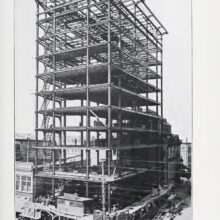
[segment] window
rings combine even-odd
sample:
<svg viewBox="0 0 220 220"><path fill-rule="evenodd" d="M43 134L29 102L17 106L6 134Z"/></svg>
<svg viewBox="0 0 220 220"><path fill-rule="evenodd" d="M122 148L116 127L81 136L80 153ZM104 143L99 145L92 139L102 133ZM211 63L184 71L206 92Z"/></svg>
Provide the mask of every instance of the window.
<svg viewBox="0 0 220 220"><path fill-rule="evenodd" d="M16 175L16 190L20 190L20 175Z"/></svg>
<svg viewBox="0 0 220 220"><path fill-rule="evenodd" d="M59 199L57 201L58 204L64 204L65 202L65 200Z"/></svg>
<svg viewBox="0 0 220 220"><path fill-rule="evenodd" d="M22 191L27 191L27 185L26 178L27 180L26 176L22 176Z"/></svg>
<svg viewBox="0 0 220 220"><path fill-rule="evenodd" d="M74 201L70 202L69 205L70 207L74 207L83 208L83 203L78 202Z"/></svg>
<svg viewBox="0 0 220 220"><path fill-rule="evenodd" d="M31 177L27 177L27 191L29 191L30 193L31 189Z"/></svg>
<svg viewBox="0 0 220 220"><path fill-rule="evenodd" d="M21 184L22 188L22 191L25 191L30 192L31 190L31 177L27 176L22 176Z"/></svg>

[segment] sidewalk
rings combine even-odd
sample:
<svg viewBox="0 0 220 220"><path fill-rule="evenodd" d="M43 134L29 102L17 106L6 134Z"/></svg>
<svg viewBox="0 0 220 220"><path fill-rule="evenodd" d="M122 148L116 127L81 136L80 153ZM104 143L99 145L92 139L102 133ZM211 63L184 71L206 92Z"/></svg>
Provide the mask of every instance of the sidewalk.
<svg viewBox="0 0 220 220"><path fill-rule="evenodd" d="M189 208L185 208L182 212L182 214L175 217L175 220L192 220L192 207L187 207Z"/></svg>

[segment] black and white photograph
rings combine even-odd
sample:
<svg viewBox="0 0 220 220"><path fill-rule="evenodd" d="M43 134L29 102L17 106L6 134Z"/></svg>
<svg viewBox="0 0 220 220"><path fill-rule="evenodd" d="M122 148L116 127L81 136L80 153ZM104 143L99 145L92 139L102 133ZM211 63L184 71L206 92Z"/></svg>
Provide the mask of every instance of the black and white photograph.
<svg viewBox="0 0 220 220"><path fill-rule="evenodd" d="M192 190L193 141L192 136L193 92L192 77L192 0L16 0L14 8L15 21L14 26L14 57L15 61L14 74L15 101L14 164L14 219L21 220L173 220L193 220Z"/></svg>

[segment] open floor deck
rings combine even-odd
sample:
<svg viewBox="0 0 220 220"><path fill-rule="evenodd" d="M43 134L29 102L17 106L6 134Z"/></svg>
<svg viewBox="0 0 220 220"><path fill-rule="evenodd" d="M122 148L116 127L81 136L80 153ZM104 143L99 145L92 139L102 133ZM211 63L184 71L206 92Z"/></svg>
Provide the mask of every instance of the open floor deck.
<svg viewBox="0 0 220 220"><path fill-rule="evenodd" d="M87 182L95 182L99 183L103 181L102 180L103 176L99 174L89 174L89 178L86 177L86 173L70 173L59 171L55 171L55 174L52 174L52 172L41 171L34 175L38 177L51 178L60 179L73 180ZM105 175L104 177L105 181L105 183L111 183L125 179L130 178L134 176L139 175L148 171L145 169L140 169L136 171L125 171L121 173L121 177L117 174L109 176ZM149 170L150 172L150 169Z"/></svg>
<svg viewBox="0 0 220 220"><path fill-rule="evenodd" d="M156 115L151 112L148 113L144 112L121 108L115 106L111 106L111 111L112 119L118 119L118 115L120 111L121 112L123 116L124 119L130 119L135 116L136 117L141 119L148 118L161 119L161 117ZM43 110L38 110L38 113L49 115L52 115L53 112L58 115L80 115L78 116L86 115L86 106L81 106L77 107L67 107L51 109ZM98 117L105 118L107 117L108 111L108 106L90 106L89 109L91 109L94 113L98 115Z"/></svg>
<svg viewBox="0 0 220 220"><path fill-rule="evenodd" d="M144 96L130 91L128 90L111 84L110 86L111 90L111 99L112 105L113 105L117 106L118 102L118 94L121 93L122 99L122 106L125 107L129 107L133 106L134 101L136 106L152 106L159 105L159 103L152 99L144 97ZM87 87L85 86L81 86L79 87L75 87L63 89L55 90L53 91L41 92L37 93L46 99L47 97L51 99L53 95L54 92L56 96L56 97L61 98L68 100L86 100L86 95ZM95 85L91 85L89 87L88 86L89 90L90 101L105 105L109 104L108 103L108 90L109 84L99 84Z"/></svg>
<svg viewBox="0 0 220 220"><path fill-rule="evenodd" d="M86 80L87 66L85 65L80 65L82 66L78 66L59 70L52 72L40 73L36 76L41 79L50 80L52 79L54 74L55 74L55 80L59 82L70 84L76 83L79 82L83 84L86 84ZM157 88L149 83L148 83L144 80L149 79L154 79L162 77L160 75L156 73L152 73L145 71L145 73L139 74L130 72L130 73L111 63L111 67L112 77L121 76L126 80L133 80L135 84L137 83L136 87L140 86L146 88L150 91L154 91L158 89ZM90 84L96 84L103 83L107 82L108 70L108 64L106 63L98 63L94 64L90 64L88 67L89 74L90 78Z"/></svg>
<svg viewBox="0 0 220 220"><path fill-rule="evenodd" d="M45 145L45 146L32 147L35 149L44 149L53 150L51 149L58 150L62 149L66 150L70 149L83 150L109 150L110 148L106 146L96 146L94 145L88 148L84 145L59 145L53 146L49 145ZM164 146L165 145L161 144L157 143L159 144L139 144L127 145L117 146L113 148L110 149L113 150L121 150L119 151L127 150L138 149L155 148L159 148Z"/></svg>

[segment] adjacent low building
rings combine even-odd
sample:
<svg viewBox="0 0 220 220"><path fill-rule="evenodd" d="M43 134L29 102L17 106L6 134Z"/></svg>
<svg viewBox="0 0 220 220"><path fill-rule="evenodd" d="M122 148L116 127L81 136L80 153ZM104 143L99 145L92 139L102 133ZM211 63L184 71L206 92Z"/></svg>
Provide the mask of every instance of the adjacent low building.
<svg viewBox="0 0 220 220"><path fill-rule="evenodd" d="M34 193L33 186L33 163L31 162L25 162L17 161L15 164L15 206L16 214L22 213L24 205L28 203L33 201L33 191Z"/></svg>
<svg viewBox="0 0 220 220"><path fill-rule="evenodd" d="M191 159L192 155L191 157L192 149L192 144L186 141L187 142L184 142L182 143L180 148L181 156L183 160L183 164L190 169L191 169Z"/></svg>

